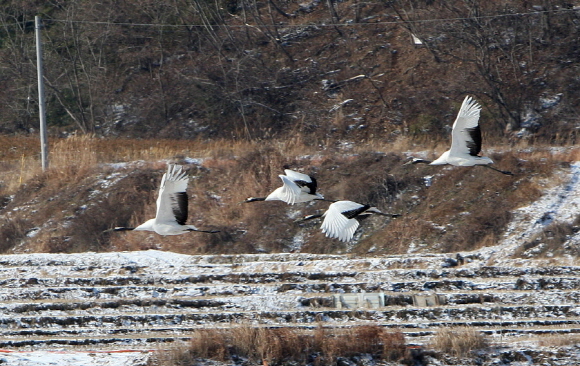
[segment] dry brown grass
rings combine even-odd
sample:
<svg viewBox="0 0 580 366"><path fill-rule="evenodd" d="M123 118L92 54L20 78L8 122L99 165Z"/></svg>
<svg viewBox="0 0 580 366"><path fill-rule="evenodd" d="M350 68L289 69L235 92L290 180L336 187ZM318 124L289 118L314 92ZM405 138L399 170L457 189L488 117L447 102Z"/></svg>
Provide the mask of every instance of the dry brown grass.
<svg viewBox="0 0 580 366"><path fill-rule="evenodd" d="M454 355L458 357L468 357L473 351L483 349L488 347L490 343L489 339L482 333L472 328L466 327L460 327L458 328L444 328L438 331L429 344L431 348L432 348L443 353Z"/></svg>
<svg viewBox="0 0 580 366"><path fill-rule="evenodd" d="M579 149L571 147L556 150L543 146L520 146L512 151L491 155L498 167L514 171L515 177L504 176L481 167L462 168L454 167L404 166L405 152L423 150L416 140L402 136L391 143L378 139L369 140L345 150L336 146L307 146L299 136L287 141L262 141L258 143L222 140L213 141L100 139L87 136L74 136L66 139L52 140L50 155L51 165L47 172L41 172L37 154L37 141L30 138L3 138L0 153L4 158L0 167L0 207L9 204L29 209L17 212L9 219L20 224L1 222L5 251L21 241L26 249L36 251L133 250L156 248L192 254L219 253L283 252L295 248L293 242L298 235L305 239L299 251L318 253L346 252L350 245L324 237L315 221L299 225L292 222L296 216L323 212L329 204L322 202L290 206L280 202L239 203L249 196L264 196L280 185L279 177L285 166L316 176L320 192L330 199L346 199L370 204L388 212L400 213L404 217L396 219L371 218L362 223L360 231L363 235L354 249L354 253L405 253L412 242L430 251L449 251L468 250L495 244L510 219L510 211L539 197L546 184L554 181L554 170L580 157ZM102 230L115 226L134 226L154 216L157 188L167 162L183 163L186 157L200 159L200 164L185 164L191 178L188 193L190 197L190 216L188 222L202 228L221 230L219 234L211 235L199 233L165 238L149 233L130 232L102 235ZM105 191L98 182L109 174L121 174L127 177ZM432 141L425 145L432 151L443 151L447 146L447 140L437 144ZM31 241L24 236L33 227L47 227ZM125 168L111 168L107 163L130 162ZM434 175L431 187L424 186L425 175ZM58 224L70 220L65 231Z"/></svg>
<svg viewBox="0 0 580 366"><path fill-rule="evenodd" d="M156 161L166 159L177 159L187 156L207 159L204 164L209 168L216 165L227 168L227 160L245 160L252 165L245 164L244 168L260 172L260 182L264 173L268 173L268 168L276 167L270 176L276 177L282 165L296 163L296 157L317 154L322 158L321 162L329 160L323 156L336 153L335 148L305 146L299 137L285 141L253 142L234 140L153 140L131 139L106 139L96 138L89 135L83 135L60 139L50 139L49 156L50 169L60 173L75 173L99 163L108 163L138 161ZM21 184L40 173L38 137L17 137L0 136L0 160L5 166L6 174L2 188L6 193L11 193ZM382 139L372 139L359 144L354 144L348 153L363 154L372 151L399 153L411 151L431 151L439 153L447 148L447 141L428 141L420 142L407 136L402 136L390 143ZM580 158L580 149L562 149L553 153L539 147L529 153L519 155L533 161L548 159L563 161L574 161Z"/></svg>
<svg viewBox="0 0 580 366"><path fill-rule="evenodd" d="M406 348L403 334L398 331L390 331L377 326L363 326L341 329L324 328L320 327L313 332L291 328L274 328L254 327L249 325L233 326L229 329L212 329L195 331L188 348L181 349L181 355L173 350L165 355L161 353L152 361L155 365L166 366L181 365L173 360L186 359L212 359L220 361L226 361L235 357L249 360L251 363L273 365L281 364L285 362L296 362L303 364L310 362L319 365L334 365L338 357L351 357L362 354L369 354L376 358L394 361L406 360L409 356Z"/></svg>
<svg viewBox="0 0 580 366"><path fill-rule="evenodd" d="M50 139L49 154L49 169L47 173L57 177L63 181L75 176L80 176L101 163L109 163L139 161L153 162L165 159L178 159L189 155L201 158L215 156L216 152L221 156L229 154L234 155L248 148L249 143L228 141L219 141L205 142L185 140L148 140L126 139L102 139L93 137L89 135L75 136L64 139ZM0 148L1 162L5 165L2 189L2 194L11 194L22 184L41 173L38 138L32 137L10 137L2 136Z"/></svg>
<svg viewBox="0 0 580 366"><path fill-rule="evenodd" d="M580 344L580 335L570 334L555 334L553 335L544 335L535 339L540 347L559 347Z"/></svg>
<svg viewBox="0 0 580 366"><path fill-rule="evenodd" d="M20 218L10 219L3 218L0 222L0 251L3 252L13 248L15 242L18 242L20 238L24 237L26 233L27 228L30 226L28 222Z"/></svg>

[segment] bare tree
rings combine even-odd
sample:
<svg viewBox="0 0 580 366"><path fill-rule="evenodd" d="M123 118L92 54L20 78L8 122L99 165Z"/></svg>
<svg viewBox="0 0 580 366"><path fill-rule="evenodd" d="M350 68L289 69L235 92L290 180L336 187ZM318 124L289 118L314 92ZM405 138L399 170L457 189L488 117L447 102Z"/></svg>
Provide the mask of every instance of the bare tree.
<svg viewBox="0 0 580 366"><path fill-rule="evenodd" d="M38 128L37 122L34 118L37 114L37 97L34 43L34 37L30 36L34 33L34 14L27 9L8 2L0 13L0 37L2 46L0 50L0 81L3 86L0 91L0 102L4 107L0 109L0 130L15 131L13 130L25 131Z"/></svg>
<svg viewBox="0 0 580 366"><path fill-rule="evenodd" d="M488 87L483 90L475 90L472 86L478 83L466 83L464 92L487 95L495 104L508 129L517 129L521 126L523 110L530 104L537 100L543 88L533 88L544 77L543 72L547 64L537 54L545 47L546 39L550 38L556 21L560 26L568 22L563 17L570 17L570 13L553 13L554 5L545 4L543 10L535 12L526 7L524 2L514 2L501 8L494 2L483 2L472 0L441 2L405 0L387 2L400 17L403 26L419 37L437 62L451 62L455 65L465 65L463 74L468 75L472 67L479 79ZM569 37L575 37L579 32L572 27L567 27ZM434 13L443 18L438 21L430 16Z"/></svg>

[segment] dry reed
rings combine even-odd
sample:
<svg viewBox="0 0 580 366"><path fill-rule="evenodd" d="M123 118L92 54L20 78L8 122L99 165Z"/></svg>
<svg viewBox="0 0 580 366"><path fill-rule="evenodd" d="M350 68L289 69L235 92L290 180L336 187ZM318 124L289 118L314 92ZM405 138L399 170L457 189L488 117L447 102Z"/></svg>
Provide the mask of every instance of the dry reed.
<svg viewBox="0 0 580 366"><path fill-rule="evenodd" d="M291 328L273 328L255 327L247 324L226 329L215 329L201 330L194 332L188 347L181 349L182 357L174 350L164 357L162 352L154 359L155 365L166 366L172 366L176 363L166 362L158 363L162 360L189 359L211 359L221 361L226 361L233 358L246 359L253 363L273 365L289 362L304 364L313 359L317 365L329 365L336 364L337 359L341 357L351 357L362 354L372 355L374 358L395 361L405 360L409 358L403 335L400 331L390 331L378 326L361 326L342 329L318 327L314 332Z"/></svg>
<svg viewBox="0 0 580 366"><path fill-rule="evenodd" d="M444 328L438 331L431 341L429 346L434 349L441 352L454 355L460 357L468 357L473 351L483 349L488 347L490 343L487 337L482 333L472 328L466 327L459 327L457 328Z"/></svg>

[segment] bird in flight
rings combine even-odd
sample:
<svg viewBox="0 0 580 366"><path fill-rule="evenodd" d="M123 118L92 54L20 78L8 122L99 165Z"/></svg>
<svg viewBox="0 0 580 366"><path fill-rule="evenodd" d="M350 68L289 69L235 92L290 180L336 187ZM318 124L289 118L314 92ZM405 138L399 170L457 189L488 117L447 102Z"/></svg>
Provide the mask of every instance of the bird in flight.
<svg viewBox="0 0 580 366"><path fill-rule="evenodd" d="M329 238L336 238L344 242L350 241L353 237L355 232L360 225L359 221L374 214L390 217L397 217L401 215L384 213L374 207L368 205L346 200L342 200L332 203L324 214L309 215L296 221L300 222L317 218L324 217L321 227L322 232Z"/></svg>
<svg viewBox="0 0 580 366"><path fill-rule="evenodd" d="M317 186L317 182L315 178L306 174L301 173L288 169L284 169L285 175L279 175L283 183L282 187L276 189L266 197L250 197L242 202L269 201L278 200L291 204L307 202L314 200L325 200L323 196L320 193L316 192Z"/></svg>
<svg viewBox="0 0 580 366"><path fill-rule="evenodd" d="M142 231L153 231L160 235L178 235L193 231L211 233L216 233L220 231L211 230L207 231L198 229L195 226L186 224L188 213L188 197L186 191L189 178L186 173L182 170L182 166L169 164L167 171L162 178L156 203L157 204L156 217L136 227L116 227L106 231L125 231L129 230Z"/></svg>
<svg viewBox="0 0 580 366"><path fill-rule="evenodd" d="M493 162L490 158L479 155L481 151L482 137L479 122L481 107L473 98L467 95L463 102L452 128L452 141L451 148L443 153L439 158L433 161L417 158L413 158L404 165L423 163L431 165L443 165L447 164L457 166L471 166L480 165L507 175L513 175L513 173L490 166Z"/></svg>

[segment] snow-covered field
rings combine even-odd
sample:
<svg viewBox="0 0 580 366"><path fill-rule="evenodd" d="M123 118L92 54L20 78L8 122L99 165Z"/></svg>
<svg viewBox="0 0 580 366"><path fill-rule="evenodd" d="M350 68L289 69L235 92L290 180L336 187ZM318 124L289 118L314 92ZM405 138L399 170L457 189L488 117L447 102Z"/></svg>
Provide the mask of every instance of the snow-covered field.
<svg viewBox="0 0 580 366"><path fill-rule="evenodd" d="M148 357L148 353L142 352L116 352L112 353L102 352L78 352L67 350L69 351L43 351L3 352L0 356L0 358L5 364L13 366L69 366L141 366L146 364Z"/></svg>
<svg viewBox="0 0 580 366"><path fill-rule="evenodd" d="M523 243L529 241L555 221L571 223L577 218L580 201L580 163L574 163L555 186L546 185L546 191L539 200L514 212L513 219L501 241L497 245L472 252L462 252L466 263L455 266L455 253L443 254L414 253L377 257L355 257L347 255L318 255L303 253L192 256L159 251L63 254L21 254L0 256L0 349L0 363L11 365L132 365L145 365L150 349L164 349L170 342L186 340L194 329L214 327L230 327L239 325L313 327L321 323L328 326L348 326L358 324L378 324L403 330L409 343L424 344L441 327L467 325L485 332L499 349L543 350L540 339L580 333L580 270L576 257L518 258L510 258ZM335 295L351 293L383 293L392 304L382 308L338 309L328 305ZM561 365L580 358L579 348L566 348ZM571 235L564 246L578 247L580 235ZM438 296L439 304L420 305L418 300ZM510 364L529 365L531 361Z"/></svg>

